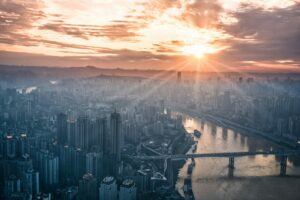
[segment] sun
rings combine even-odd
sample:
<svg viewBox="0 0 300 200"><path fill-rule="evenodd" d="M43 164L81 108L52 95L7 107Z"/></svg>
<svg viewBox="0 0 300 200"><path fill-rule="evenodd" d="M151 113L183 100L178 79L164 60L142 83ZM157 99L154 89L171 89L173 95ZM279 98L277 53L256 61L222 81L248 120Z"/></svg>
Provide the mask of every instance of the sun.
<svg viewBox="0 0 300 200"><path fill-rule="evenodd" d="M201 57L202 59L205 55L210 54L216 53L218 50L218 49L210 45L204 44L196 44L198 45L194 45L186 46L182 47L181 52L185 55L193 56L200 59Z"/></svg>

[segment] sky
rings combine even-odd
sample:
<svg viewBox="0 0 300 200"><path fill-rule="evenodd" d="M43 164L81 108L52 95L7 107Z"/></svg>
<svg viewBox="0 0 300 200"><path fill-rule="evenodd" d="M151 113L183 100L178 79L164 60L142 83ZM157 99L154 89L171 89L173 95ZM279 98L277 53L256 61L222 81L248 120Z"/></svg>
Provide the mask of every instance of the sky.
<svg viewBox="0 0 300 200"><path fill-rule="evenodd" d="M300 72L300 0L87 0L0 0L0 64L67 67L92 66L107 68L155 69L178 70L229 71L248 72L246 71Z"/></svg>

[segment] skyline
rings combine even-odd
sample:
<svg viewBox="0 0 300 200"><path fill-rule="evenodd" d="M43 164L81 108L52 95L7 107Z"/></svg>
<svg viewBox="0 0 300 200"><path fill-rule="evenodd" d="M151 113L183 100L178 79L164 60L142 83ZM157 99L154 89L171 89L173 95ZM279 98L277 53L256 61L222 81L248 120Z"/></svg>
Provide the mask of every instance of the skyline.
<svg viewBox="0 0 300 200"><path fill-rule="evenodd" d="M90 1L88 5L83 1L70 1L14 0L10 1L0 0L0 64L9 65L53 66L68 67L76 67L90 65L103 68L148 69L192 71L196 70L217 72L224 71L230 71L247 72L251 71L264 72L300 72L300 0L276 0L262 1L254 0L246 1L242 0L212 1L205 0L201 1L182 0L128 1L115 0L103 1Z"/></svg>

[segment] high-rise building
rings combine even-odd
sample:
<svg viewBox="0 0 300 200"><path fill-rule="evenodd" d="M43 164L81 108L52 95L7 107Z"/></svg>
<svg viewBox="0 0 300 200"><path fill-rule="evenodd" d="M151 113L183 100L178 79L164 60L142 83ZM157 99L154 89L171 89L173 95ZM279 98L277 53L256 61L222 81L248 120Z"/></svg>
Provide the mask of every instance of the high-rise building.
<svg viewBox="0 0 300 200"><path fill-rule="evenodd" d="M117 200L118 191L117 190L117 185L116 181L114 177L108 176L109 177L105 177L101 183L99 190L99 200Z"/></svg>
<svg viewBox="0 0 300 200"><path fill-rule="evenodd" d="M18 142L17 153L18 151L18 156L21 157L26 154L29 154L29 144L28 139L26 134L21 134L19 138L18 139L17 144Z"/></svg>
<svg viewBox="0 0 300 200"><path fill-rule="evenodd" d="M183 122L182 116L180 115L178 115L176 119L176 122L175 127L177 128L181 128L183 125L182 121Z"/></svg>
<svg viewBox="0 0 300 200"><path fill-rule="evenodd" d="M86 142L85 147L86 145L86 149L90 149L96 146L97 145L96 134L96 121L92 120L88 120L88 134L86 136Z"/></svg>
<svg viewBox="0 0 300 200"><path fill-rule="evenodd" d="M83 176L83 177L79 182L79 189L78 193L79 199L84 200L96 200L97 198L97 184L96 180L93 176L92 174L88 173Z"/></svg>
<svg viewBox="0 0 300 200"><path fill-rule="evenodd" d="M23 189L23 191L32 196L35 196L40 193L40 185L39 176L39 172L32 170L34 169L30 169L25 172L24 173L22 181Z"/></svg>
<svg viewBox="0 0 300 200"><path fill-rule="evenodd" d="M181 77L182 73L181 72L177 72L177 82L180 83L181 81Z"/></svg>
<svg viewBox="0 0 300 200"><path fill-rule="evenodd" d="M22 177L24 171L29 170L27 169L33 168L33 164L31 159L30 159L29 155L24 155L23 157L16 159L12 159L2 160L0 164L1 168L0 173L0 180L3 184L4 179L8 177L12 174L16 175L18 177Z"/></svg>
<svg viewBox="0 0 300 200"><path fill-rule="evenodd" d="M163 136L162 135L164 134L164 130L163 123L159 121L157 121L154 125L154 130L155 134Z"/></svg>
<svg viewBox="0 0 300 200"><path fill-rule="evenodd" d="M137 129L137 123L131 123L127 120L128 121L122 122L122 133L124 136L127 142L128 141L132 143L137 144L138 144L140 139L139 131Z"/></svg>
<svg viewBox="0 0 300 200"><path fill-rule="evenodd" d="M97 145L99 145L101 150L105 155L108 154L108 143L107 122L106 117L101 117L103 118L98 118L96 119L95 130L95 138Z"/></svg>
<svg viewBox="0 0 300 200"><path fill-rule="evenodd" d="M17 150L16 145L17 147L17 141L15 137L11 135L7 135L5 138L4 145L4 151L5 157L11 159L15 158L17 154Z"/></svg>
<svg viewBox="0 0 300 200"><path fill-rule="evenodd" d="M103 156L101 151L101 153L91 152L86 155L86 172L91 174L98 180L102 180L103 176Z"/></svg>
<svg viewBox="0 0 300 200"><path fill-rule="evenodd" d="M165 173L165 175L171 187L172 185L172 188L175 184L174 175L173 164L172 160L168 158L165 162L166 162L167 166Z"/></svg>
<svg viewBox="0 0 300 200"><path fill-rule="evenodd" d="M38 162L38 171L40 172L41 182L43 187L46 188L51 188L57 185L59 181L59 158L53 155L53 154L46 151L40 151L37 156Z"/></svg>
<svg viewBox="0 0 300 200"><path fill-rule="evenodd" d="M297 117L293 116L295 117L290 117L289 120L289 130L290 136L297 139L297 141L299 140L300 136L300 117Z"/></svg>
<svg viewBox="0 0 300 200"><path fill-rule="evenodd" d="M67 145L61 146L63 145L59 146L59 174L60 180L63 183L71 179L72 177L72 170L69 170L74 168L72 165L72 151L73 149Z"/></svg>
<svg viewBox="0 0 300 200"><path fill-rule="evenodd" d="M125 179L120 187L119 200L136 200L137 196L137 191L134 181L130 179L126 179L126 181Z"/></svg>
<svg viewBox="0 0 300 200"><path fill-rule="evenodd" d="M152 173L150 169L141 169L143 170L138 170L136 174L136 183L139 195L141 193L144 193L150 191L150 181Z"/></svg>
<svg viewBox="0 0 300 200"><path fill-rule="evenodd" d="M86 151L83 150L79 148L75 149L72 149L71 162L72 169L71 167L72 175L72 180L76 182L83 176L86 171Z"/></svg>
<svg viewBox="0 0 300 200"><path fill-rule="evenodd" d="M77 124L76 141L76 147L83 149L89 148L88 147L88 131L89 121L87 116L80 116L77 120Z"/></svg>
<svg viewBox="0 0 300 200"><path fill-rule="evenodd" d="M160 173L159 172L155 172L151 178L150 181L151 187L151 191L155 191L158 188L162 186L170 185L170 184L166 177Z"/></svg>
<svg viewBox="0 0 300 200"><path fill-rule="evenodd" d="M67 142L67 115L63 113L59 113L57 116L57 135L58 143L61 144L66 144Z"/></svg>
<svg viewBox="0 0 300 200"><path fill-rule="evenodd" d="M165 105L165 103L163 99L161 100L159 100L159 105L158 105L161 113L164 113Z"/></svg>
<svg viewBox="0 0 300 200"><path fill-rule="evenodd" d="M4 190L4 194L7 199L10 199L10 196L14 193L20 192L21 190L21 183L20 179L19 179L14 175L10 175L6 181L5 179Z"/></svg>
<svg viewBox="0 0 300 200"><path fill-rule="evenodd" d="M0 157L2 157L3 159L4 155L4 149L5 143L3 139L1 137L0 140Z"/></svg>
<svg viewBox="0 0 300 200"><path fill-rule="evenodd" d="M75 200L77 199L78 191L78 187L74 186L69 186L71 187L67 187L62 190L59 199L64 200Z"/></svg>
<svg viewBox="0 0 300 200"><path fill-rule="evenodd" d="M111 144L112 142L111 149L111 153L116 157L116 161L119 162L121 161L121 118L120 114L115 111L115 112L111 114L110 120L111 136Z"/></svg>
<svg viewBox="0 0 300 200"><path fill-rule="evenodd" d="M67 122L67 141L69 146L75 147L76 130L76 120L74 119L69 119Z"/></svg>

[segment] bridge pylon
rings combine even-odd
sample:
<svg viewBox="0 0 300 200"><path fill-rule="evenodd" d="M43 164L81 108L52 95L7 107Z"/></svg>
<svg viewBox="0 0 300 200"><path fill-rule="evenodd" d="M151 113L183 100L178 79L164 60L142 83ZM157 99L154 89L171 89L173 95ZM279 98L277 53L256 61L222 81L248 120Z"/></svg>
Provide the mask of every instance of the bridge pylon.
<svg viewBox="0 0 300 200"><path fill-rule="evenodd" d="M286 176L287 161L287 156L281 156L280 163L280 176Z"/></svg>
<svg viewBox="0 0 300 200"><path fill-rule="evenodd" d="M234 158L235 157L231 156L229 158L228 172L228 176L229 178L233 178L234 174Z"/></svg>

